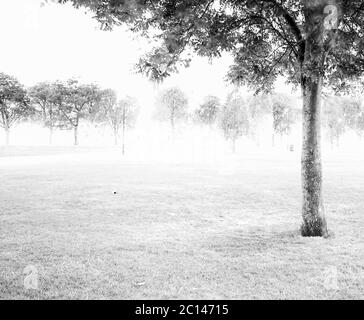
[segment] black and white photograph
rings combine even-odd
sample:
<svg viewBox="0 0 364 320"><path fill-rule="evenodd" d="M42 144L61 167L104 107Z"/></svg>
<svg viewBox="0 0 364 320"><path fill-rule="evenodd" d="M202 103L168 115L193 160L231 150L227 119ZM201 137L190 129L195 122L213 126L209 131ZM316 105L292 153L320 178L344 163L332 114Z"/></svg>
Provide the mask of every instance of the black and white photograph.
<svg viewBox="0 0 364 320"><path fill-rule="evenodd" d="M0 0L0 300L105 300L134 301L128 312L140 319L203 316L226 317L234 311L228 301L280 300L364 300L364 0ZM166 302L181 302L174 307Z"/></svg>

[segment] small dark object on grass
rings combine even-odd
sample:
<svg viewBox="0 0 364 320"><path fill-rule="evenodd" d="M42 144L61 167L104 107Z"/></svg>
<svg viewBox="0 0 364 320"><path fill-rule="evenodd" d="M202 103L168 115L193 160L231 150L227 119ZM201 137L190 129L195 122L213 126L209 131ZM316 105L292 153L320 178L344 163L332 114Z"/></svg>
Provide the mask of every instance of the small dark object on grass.
<svg viewBox="0 0 364 320"><path fill-rule="evenodd" d="M115 191L112 193L115 195L118 193Z"/></svg>

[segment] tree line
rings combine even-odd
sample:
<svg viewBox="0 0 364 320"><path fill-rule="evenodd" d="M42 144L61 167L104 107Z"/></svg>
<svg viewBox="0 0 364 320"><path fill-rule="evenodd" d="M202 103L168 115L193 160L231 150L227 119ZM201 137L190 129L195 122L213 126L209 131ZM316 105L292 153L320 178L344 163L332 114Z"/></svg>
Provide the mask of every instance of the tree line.
<svg viewBox="0 0 364 320"><path fill-rule="evenodd" d="M80 121L87 120L101 124L107 125L113 130L115 142L117 144L119 135L122 132L123 152L125 148L125 133L126 129L134 126L138 112L138 104L136 99L128 96L122 99L118 100L117 93L111 89L103 89L95 84L84 84L75 79L70 79L66 81L41 82L27 89L15 78L0 72L0 126L5 130L6 144L9 144L9 139L10 129L18 122L22 120L33 120L41 122L43 126L49 129L49 143L52 144L53 133L55 129L73 130L74 136L74 146L79 144L78 138Z"/></svg>
<svg viewBox="0 0 364 320"><path fill-rule="evenodd" d="M332 146L339 146L341 137L348 131L354 131L360 138L364 138L364 103L363 96L359 95L352 95L354 96L330 97L325 99L323 106L323 124L327 129L329 139Z"/></svg>
<svg viewBox="0 0 364 320"><path fill-rule="evenodd" d="M208 95L192 114L188 114L188 96L180 89L176 87L163 90L157 99L156 119L169 122L173 134L176 124L191 119L195 123L205 125L215 129L217 127L221 130L226 140L230 142L234 153L237 140L244 136L256 140L258 135L257 128L265 116L270 118L273 131L272 138L272 147L276 146L276 137L282 139L289 136L292 132L294 127L301 119L302 110L298 107L296 102L291 96L284 94L275 94L243 95L236 89L229 93L223 103L219 97L212 95ZM339 140L345 132L352 130L361 138L364 134L364 105L360 96L351 95L324 97L322 126L326 129L328 138L332 145L339 145Z"/></svg>
<svg viewBox="0 0 364 320"><path fill-rule="evenodd" d="M22 120L31 120L39 122L49 130L49 144L52 144L54 129L73 130L74 136L74 146L79 144L78 138L80 121L86 120L96 124L109 126L113 133L115 146L119 143L119 138L121 134L122 153L125 154L125 140L126 130L135 126L139 110L139 105L137 99L129 96L119 100L116 92L112 89L102 89L94 84L82 84L78 80L72 79L65 81L41 82L27 89L13 77L0 72L0 126L5 130L6 144L9 144L10 129L18 122ZM261 94L254 96L244 96L236 89L229 93L223 103L219 97L212 95L206 96L201 104L190 115L188 97L179 87L163 89L157 97L155 105L155 119L169 123L173 136L177 124L190 118L194 123L205 125L214 129L219 128L227 141L231 143L234 153L237 140L244 136L256 139L256 128L264 116L271 116L273 132L271 145L275 147L275 136L282 138L291 134L294 125L298 122L301 113L289 96L281 94ZM341 137L347 130L354 130L360 137L364 135L364 105L359 96L331 96L324 99L323 124L326 128L329 139L332 145L338 145Z"/></svg>

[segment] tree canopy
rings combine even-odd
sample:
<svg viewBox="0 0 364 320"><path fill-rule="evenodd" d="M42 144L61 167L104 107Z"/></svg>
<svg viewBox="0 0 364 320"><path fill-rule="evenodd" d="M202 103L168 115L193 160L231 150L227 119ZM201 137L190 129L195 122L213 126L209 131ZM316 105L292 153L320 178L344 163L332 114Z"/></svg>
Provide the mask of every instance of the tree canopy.
<svg viewBox="0 0 364 320"><path fill-rule="evenodd" d="M28 93L31 103L34 107L37 114L41 118L43 122L46 127L52 127L54 124L54 119L55 121L57 111L55 107L56 92L56 88L54 83L50 82L40 82L33 86L28 89Z"/></svg>
<svg viewBox="0 0 364 320"><path fill-rule="evenodd" d="M247 103L241 95L235 92L231 92L228 96L226 101L221 111L220 120L220 125L226 139L232 141L233 145L233 152L235 152L235 143L237 139L244 135L247 135L249 131L249 127L248 112Z"/></svg>
<svg viewBox="0 0 364 320"><path fill-rule="evenodd" d="M204 124L210 125L216 122L218 116L220 105L220 100L218 97L211 95L207 96L206 96L203 102L200 106L196 111L196 114L197 120Z"/></svg>
<svg viewBox="0 0 364 320"><path fill-rule="evenodd" d="M62 114L65 125L68 124L74 127L77 127L80 119L86 117L92 113L93 109L96 105L100 98L100 93L99 89L96 85L92 84L80 84L77 80L71 79L64 83L58 83L57 88L55 93L57 96L60 103L59 108Z"/></svg>
<svg viewBox="0 0 364 320"><path fill-rule="evenodd" d="M17 79L4 73L0 73L0 126L4 128L6 132L7 136L7 144L9 141L9 130L17 121L30 115L33 111L29 103L29 99L27 95L27 92Z"/></svg>
<svg viewBox="0 0 364 320"><path fill-rule="evenodd" d="M115 145L119 144L118 143L118 138L120 130L122 130L123 150L124 153L124 140L125 132L127 128L131 128L135 125L139 109L139 106L137 100L129 96L126 97L118 101L117 94L113 89L107 89L102 91L99 106L99 110L96 115L97 120L101 122L106 123L113 129L114 135Z"/></svg>
<svg viewBox="0 0 364 320"><path fill-rule="evenodd" d="M65 82L56 81L52 86L54 103L57 107L59 114L57 125L62 128L74 128L74 145L78 145L78 128L81 119L87 118L91 118L93 113L97 111L98 104L101 98L101 91L97 85L93 84L83 84L73 78Z"/></svg>
<svg viewBox="0 0 364 320"><path fill-rule="evenodd" d="M187 116L188 99L183 91L177 87L172 87L162 91L157 99L156 105L157 107L156 113L156 117L161 120L168 120L170 123L173 131L176 123L181 120L186 118Z"/></svg>
<svg viewBox="0 0 364 320"><path fill-rule="evenodd" d="M300 1L294 0L244 0L240 1L230 0L160 0L112 0L104 1L82 0L58 0L62 3L69 1L77 7L83 6L91 10L104 29L109 29L125 22L133 31L144 32L150 29L158 45L139 61L139 71L146 73L152 79L159 80L170 75L180 64L188 64L189 56L182 53L187 51L210 57L220 56L223 51L230 51L236 59L228 74L229 80L251 86L258 90L268 91L272 89L275 78L284 74L291 83L300 84L306 73L316 69L325 77L325 81L340 87L346 84L348 78L357 77L364 73L364 3L360 0L328 0L324 1L304 0ZM319 55L321 60L305 63L310 50L306 40L311 36L307 29L308 16L313 16L315 20L317 6L321 6L325 16L323 37ZM316 23L316 30L321 27ZM315 28L312 28L311 33L315 33Z"/></svg>
<svg viewBox="0 0 364 320"><path fill-rule="evenodd" d="M282 136L284 135L288 135L291 133L292 127L296 120L295 111L292 104L289 104L289 99L284 96L276 96L274 100L272 108L273 116L273 126L274 132Z"/></svg>

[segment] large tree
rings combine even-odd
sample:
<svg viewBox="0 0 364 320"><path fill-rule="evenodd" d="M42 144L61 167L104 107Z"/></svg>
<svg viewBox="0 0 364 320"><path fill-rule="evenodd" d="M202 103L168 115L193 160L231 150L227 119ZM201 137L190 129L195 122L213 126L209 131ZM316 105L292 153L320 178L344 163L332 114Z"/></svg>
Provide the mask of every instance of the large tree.
<svg viewBox="0 0 364 320"><path fill-rule="evenodd" d="M4 128L5 132L5 142L7 146L9 144L10 128L18 121L29 116L32 112L32 109L29 104L29 100L26 91L22 85L13 77L3 73L0 73L0 126Z"/></svg>
<svg viewBox="0 0 364 320"><path fill-rule="evenodd" d="M364 72L364 2L360 0L202 0L107 0L103 1L83 0L58 0L62 2L70 1L76 6L85 6L92 10L104 28L111 28L116 24L126 23L135 31L140 31L155 36L159 44L151 53L141 59L138 69L157 81L175 71L179 64L188 64L190 58L182 53L190 48L198 54L211 57L220 56L222 51L230 51L235 57L235 62L229 73L229 77L232 81L247 84L259 91L268 91L272 89L275 79L284 74L288 80L301 88L303 99L303 122L302 179L303 195L302 210L303 222L301 230L303 236L328 236L322 193L322 172L320 140L320 102L322 87L329 84L341 85L346 79L358 76Z"/></svg>

